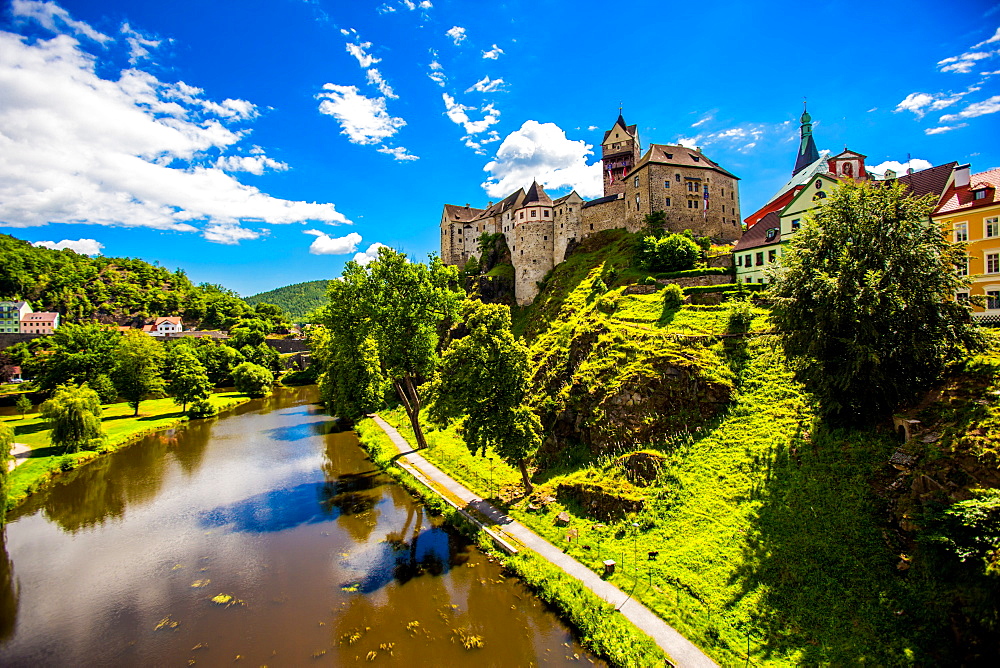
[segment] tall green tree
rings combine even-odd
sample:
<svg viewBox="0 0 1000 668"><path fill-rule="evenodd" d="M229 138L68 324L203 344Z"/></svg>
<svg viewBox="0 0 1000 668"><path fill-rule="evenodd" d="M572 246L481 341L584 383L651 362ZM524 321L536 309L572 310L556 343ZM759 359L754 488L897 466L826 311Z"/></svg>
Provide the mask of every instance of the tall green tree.
<svg viewBox="0 0 1000 668"><path fill-rule="evenodd" d="M468 333L452 342L442 356L440 367L431 386L430 416L440 423L465 415L464 439L471 452L485 455L486 449L491 448L508 464L517 466L521 472L526 493L533 492L525 459L536 451L540 443L541 424L538 418L525 404L529 385L528 349L511 333L511 319L509 306L468 301L463 305L463 327Z"/></svg>
<svg viewBox="0 0 1000 668"><path fill-rule="evenodd" d="M426 264L409 262L403 253L382 247L376 259L364 267L349 261L340 281L331 281L329 306L323 323L329 332L328 374L345 375L350 381L334 376L331 390L334 411L345 409L345 417L374 408L386 384L394 390L408 416L420 448L427 446L419 421L422 398L418 387L434 372L443 333L453 320L463 294L457 286L457 268L446 266L435 256Z"/></svg>
<svg viewBox="0 0 1000 668"><path fill-rule="evenodd" d="M50 439L53 446L65 448L68 452L77 452L82 448L93 447L103 435L101 423L101 405L97 394L84 384L80 386L67 385L57 388L53 396L41 405L41 416L49 421L51 432Z"/></svg>
<svg viewBox="0 0 1000 668"><path fill-rule="evenodd" d="M27 370L35 376L35 381L40 390L50 392L62 384L91 382L114 367L117 351L121 336L117 331L106 326L97 324L79 325L68 323L61 326L50 335L33 342L34 355L26 364Z"/></svg>
<svg viewBox="0 0 1000 668"><path fill-rule="evenodd" d="M121 397L125 399L133 410L137 417L140 403L147 395L162 392L163 388L163 380L161 376L164 353L162 345L147 334L137 330L130 330L123 335L116 352L117 361L112 377Z"/></svg>
<svg viewBox="0 0 1000 668"><path fill-rule="evenodd" d="M208 398L211 394L212 386L205 368L196 356L189 346L174 346L168 352L166 358L166 369L165 373L167 380L166 386L167 392L173 396L174 402L182 406L182 412L186 412L188 403L194 403Z"/></svg>
<svg viewBox="0 0 1000 668"><path fill-rule="evenodd" d="M14 435L13 431L7 424L0 424L0 532L5 521L6 511L6 503L8 491L8 463L10 459ZM0 557L5 557L5 555L0 555Z"/></svg>
<svg viewBox="0 0 1000 668"><path fill-rule="evenodd" d="M250 362L246 362L236 367L233 371L233 375L237 391L256 397L262 397L270 394L272 385L274 381L274 377L270 370L262 366Z"/></svg>
<svg viewBox="0 0 1000 668"><path fill-rule="evenodd" d="M955 268L965 261L965 247L949 243L942 229L928 221L932 198L911 198L900 184L847 182L837 187L816 214L792 237L769 295L774 302L771 319L800 378L817 397L823 414L840 423L866 423L914 397L939 377L948 361L981 344L982 338L971 321L968 307L954 300L955 293L968 285L968 279L958 276Z"/></svg>
<svg viewBox="0 0 1000 668"><path fill-rule="evenodd" d="M21 413L22 419L24 418L26 413L32 409L32 403L26 394L21 394L17 399L15 403L16 409Z"/></svg>

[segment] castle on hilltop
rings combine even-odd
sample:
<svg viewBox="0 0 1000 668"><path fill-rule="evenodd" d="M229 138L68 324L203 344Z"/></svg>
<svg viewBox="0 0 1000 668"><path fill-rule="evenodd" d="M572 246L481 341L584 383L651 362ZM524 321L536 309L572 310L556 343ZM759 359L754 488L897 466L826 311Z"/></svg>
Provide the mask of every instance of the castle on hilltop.
<svg viewBox="0 0 1000 668"><path fill-rule="evenodd" d="M628 126L620 114L611 129L605 132L602 144L603 197L587 201L574 191L553 200L536 181L525 191L523 187L498 202L490 202L485 209L445 204L441 219L441 258L446 264L463 265L474 255L478 255L478 239L484 233L502 233L510 250L515 271L515 297L518 304L531 303L538 291L537 285L552 268L563 261L572 245L599 231L620 228L635 232L643 228L645 216L656 211L665 212L667 231L678 232L689 229L699 236L708 236L719 242L733 242L741 237L738 178L705 156L700 149L676 145L651 144L643 155L636 125Z"/></svg>

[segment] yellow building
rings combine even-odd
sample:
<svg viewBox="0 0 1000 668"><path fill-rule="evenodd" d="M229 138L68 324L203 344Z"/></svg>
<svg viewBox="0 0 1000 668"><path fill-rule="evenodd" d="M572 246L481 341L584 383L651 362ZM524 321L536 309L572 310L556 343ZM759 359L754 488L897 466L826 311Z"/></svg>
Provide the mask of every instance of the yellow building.
<svg viewBox="0 0 1000 668"><path fill-rule="evenodd" d="M974 317L1000 323L1000 197L996 194L1000 184L1000 168L969 176L969 165L964 165L956 169L955 178L933 215L933 220L941 224L953 242L966 242L968 254L967 265L958 271L973 278L970 290L955 295L958 300L967 300L970 296L985 296L985 307L974 306Z"/></svg>

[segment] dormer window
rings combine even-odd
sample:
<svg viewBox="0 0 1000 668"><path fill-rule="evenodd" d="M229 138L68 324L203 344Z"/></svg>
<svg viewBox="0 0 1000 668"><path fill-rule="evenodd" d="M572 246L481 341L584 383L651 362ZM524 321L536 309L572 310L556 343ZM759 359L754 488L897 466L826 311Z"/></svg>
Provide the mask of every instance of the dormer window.
<svg viewBox="0 0 1000 668"><path fill-rule="evenodd" d="M984 188L981 189L973 190L973 200L981 200L986 198L987 190Z"/></svg>
<svg viewBox="0 0 1000 668"><path fill-rule="evenodd" d="M775 228L771 228L766 231L766 241L772 241L776 237L778 230Z"/></svg>
<svg viewBox="0 0 1000 668"><path fill-rule="evenodd" d="M667 159L671 159L673 158L673 154L671 153L666 153L665 155Z"/></svg>
<svg viewBox="0 0 1000 668"><path fill-rule="evenodd" d="M700 160L699 156L697 156L691 155L692 159L696 162L699 162Z"/></svg>

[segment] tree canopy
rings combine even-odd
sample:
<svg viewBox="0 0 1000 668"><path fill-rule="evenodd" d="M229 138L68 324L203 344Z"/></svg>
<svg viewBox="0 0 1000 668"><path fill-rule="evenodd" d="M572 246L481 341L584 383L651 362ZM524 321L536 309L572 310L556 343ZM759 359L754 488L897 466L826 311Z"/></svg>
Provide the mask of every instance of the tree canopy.
<svg viewBox="0 0 1000 668"><path fill-rule="evenodd" d="M166 358L166 375L167 379L166 390L174 397L174 402L182 406L182 411L186 411L188 404L207 399L211 395L212 385L204 366L199 360L189 346L174 346L168 352Z"/></svg>
<svg viewBox="0 0 1000 668"><path fill-rule="evenodd" d="M771 317L786 352L795 365L798 376L816 396L825 415L843 423L864 423L912 398L940 376L947 362L981 341L966 305L955 301L955 293L968 285L967 279L957 275L956 267L965 260L965 247L949 243L940 227L930 223L931 199L909 197L901 184L847 182L835 188L824 204L791 239L769 294L774 303Z"/></svg>
<svg viewBox="0 0 1000 668"><path fill-rule="evenodd" d="M116 351L116 363L112 377L119 394L134 410L134 415L138 415L140 402L148 395L163 391L163 380L161 376L164 353L162 345L148 335L138 330L131 330L124 333Z"/></svg>
<svg viewBox="0 0 1000 668"><path fill-rule="evenodd" d="M60 386L50 398L41 405L41 416L50 422L51 428L50 440L53 446L66 448L68 452L76 452L83 448L93 448L103 436L101 421L101 406L97 394L84 384L78 387L71 385Z"/></svg>
<svg viewBox="0 0 1000 668"><path fill-rule="evenodd" d="M440 366L431 386L430 416L440 423L464 416L464 439L471 452L485 455L486 449L491 447L505 462L519 467L527 494L533 491L524 460L540 446L541 425L538 418L525 404L530 381L527 347L512 335L510 309L505 305L466 301L463 307L462 329L469 333L452 341L442 356Z"/></svg>
<svg viewBox="0 0 1000 668"><path fill-rule="evenodd" d="M270 370L262 366L249 362L245 362L233 369L233 377L237 391L255 397L262 397L270 394L272 385L274 381L274 377Z"/></svg>
<svg viewBox="0 0 1000 668"><path fill-rule="evenodd" d="M117 351L121 336L117 331L106 326L91 323L82 325L68 323L61 326L49 336L32 341L33 357L26 362L26 370L35 376L35 381L40 390L48 392L65 383L81 383L94 381L99 375L108 374L115 364Z"/></svg>
<svg viewBox="0 0 1000 668"><path fill-rule="evenodd" d="M348 261L341 279L330 283L330 305L324 310L323 321L328 333L327 370L323 387L333 410L343 417L352 418L377 407L386 387L392 387L409 416L419 447L427 445L418 418L422 400L417 387L434 372L442 335L453 318L463 293L457 285L457 268L444 265L436 256L426 264L409 262L404 254L382 247L377 258L365 267Z"/></svg>

